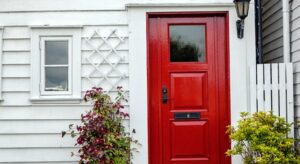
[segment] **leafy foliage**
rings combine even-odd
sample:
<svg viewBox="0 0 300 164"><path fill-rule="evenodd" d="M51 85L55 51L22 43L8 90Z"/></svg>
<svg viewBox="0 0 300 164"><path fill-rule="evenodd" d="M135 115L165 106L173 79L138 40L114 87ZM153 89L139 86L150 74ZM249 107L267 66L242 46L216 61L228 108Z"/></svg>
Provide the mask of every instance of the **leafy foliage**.
<svg viewBox="0 0 300 164"><path fill-rule="evenodd" d="M290 130L291 125L287 123L284 119L265 112L259 112L255 113L251 116L247 113L243 112L245 113L241 113L241 118L238 122L237 128L229 126L227 131L230 135L231 138L235 143L234 147L226 152L227 156L240 154L244 160L244 164L296 164L300 163L300 158L296 154L294 147L294 142L295 142L293 138L287 138L287 134Z"/></svg>
<svg viewBox="0 0 300 164"><path fill-rule="evenodd" d="M88 90L83 98L87 102L93 102L93 109L85 114L81 114L81 119L82 125L74 127L73 123L69 127L69 131L72 138L77 137L77 142L74 146L80 146L80 148L76 154L80 157L79 163L84 164L129 164L130 162L131 151L130 146L131 142L138 142L133 140L132 140L128 133L126 133L123 125L122 124L122 120L127 117L129 117L128 113L122 111L123 108L122 101L126 101L123 95L122 87L118 87L118 95L115 102L112 102L111 97L107 94L103 92L102 88L98 88L94 87L92 90ZM62 132L63 137L67 132Z"/></svg>

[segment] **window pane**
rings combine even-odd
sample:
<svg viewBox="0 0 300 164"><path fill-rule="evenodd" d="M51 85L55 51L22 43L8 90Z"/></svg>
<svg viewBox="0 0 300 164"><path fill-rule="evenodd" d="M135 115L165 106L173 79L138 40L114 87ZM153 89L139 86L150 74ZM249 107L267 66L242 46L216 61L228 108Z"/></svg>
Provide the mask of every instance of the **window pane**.
<svg viewBox="0 0 300 164"><path fill-rule="evenodd" d="M205 26L203 25L171 25L170 27L169 25L170 43L170 50L171 62L205 62L206 60L205 39Z"/></svg>
<svg viewBox="0 0 300 164"><path fill-rule="evenodd" d="M68 91L68 68L66 67L46 67L45 70L45 91Z"/></svg>
<svg viewBox="0 0 300 164"><path fill-rule="evenodd" d="M53 65L68 64L68 41L45 41L45 64L48 65Z"/></svg>

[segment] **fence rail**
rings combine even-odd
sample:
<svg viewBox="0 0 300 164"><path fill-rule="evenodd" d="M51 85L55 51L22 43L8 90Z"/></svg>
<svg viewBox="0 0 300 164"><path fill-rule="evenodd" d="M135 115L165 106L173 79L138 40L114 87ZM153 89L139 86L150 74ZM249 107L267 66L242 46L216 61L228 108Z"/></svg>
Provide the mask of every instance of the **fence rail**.
<svg viewBox="0 0 300 164"><path fill-rule="evenodd" d="M293 91L293 70L292 63L280 63L278 64L259 64L250 68L250 107L251 113L258 111L272 111L273 114L283 117L290 123L294 123L294 114ZM294 130L293 126L291 132L289 135L290 137L294 137Z"/></svg>

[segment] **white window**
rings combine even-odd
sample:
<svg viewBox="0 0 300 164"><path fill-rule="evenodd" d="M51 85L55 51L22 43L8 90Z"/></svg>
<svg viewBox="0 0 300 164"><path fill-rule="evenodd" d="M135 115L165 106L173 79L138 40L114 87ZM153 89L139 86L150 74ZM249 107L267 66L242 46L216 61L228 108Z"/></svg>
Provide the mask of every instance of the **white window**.
<svg viewBox="0 0 300 164"><path fill-rule="evenodd" d="M81 28L77 27L68 28L64 27L41 27L32 27L32 72L31 101L34 103L78 103L81 99L81 52Z"/></svg>
<svg viewBox="0 0 300 164"><path fill-rule="evenodd" d="M40 85L41 89L41 95L54 95L65 94L67 95L72 93L71 79L72 69L71 65L72 65L72 37L42 37L41 40L41 81Z"/></svg>

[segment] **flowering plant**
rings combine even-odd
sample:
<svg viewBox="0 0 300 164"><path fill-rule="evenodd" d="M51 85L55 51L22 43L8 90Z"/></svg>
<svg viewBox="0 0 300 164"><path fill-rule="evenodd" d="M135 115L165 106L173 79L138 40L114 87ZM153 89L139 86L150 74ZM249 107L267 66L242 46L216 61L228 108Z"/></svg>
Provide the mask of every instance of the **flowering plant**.
<svg viewBox="0 0 300 164"><path fill-rule="evenodd" d="M129 117L129 114L123 111L124 107L122 104L122 101L127 101L124 97L122 87L117 87L118 93L115 103L112 101L110 96L103 92L102 88L93 87L92 89L87 91L84 97L85 102L93 102L93 109L85 114L81 116L81 120L82 124L75 127L72 123L69 127L69 129L72 138L77 137L77 142L74 146L80 146L77 154L80 158L79 163L84 164L130 164L130 158L131 154L130 143L133 142L138 142L133 140L132 140L128 133L125 132L125 128L122 124L122 119ZM62 134L63 137L66 133L64 130ZM74 155L73 151L71 155Z"/></svg>

